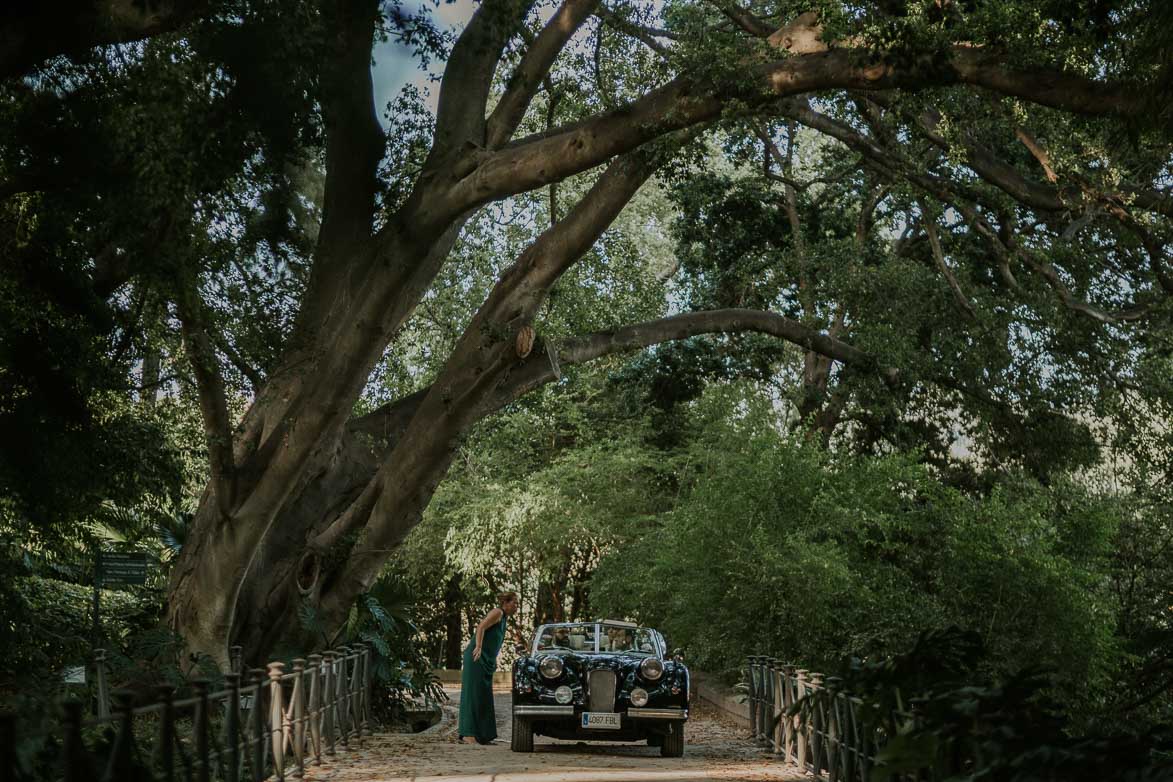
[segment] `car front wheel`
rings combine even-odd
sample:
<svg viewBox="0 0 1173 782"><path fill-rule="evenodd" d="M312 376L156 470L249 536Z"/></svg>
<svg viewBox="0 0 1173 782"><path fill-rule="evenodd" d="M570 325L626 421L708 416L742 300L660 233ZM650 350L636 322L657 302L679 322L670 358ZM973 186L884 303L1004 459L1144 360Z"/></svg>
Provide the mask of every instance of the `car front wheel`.
<svg viewBox="0 0 1173 782"><path fill-rule="evenodd" d="M533 752L534 746L534 735L532 723L525 719L514 715L512 721L511 750L515 752Z"/></svg>
<svg viewBox="0 0 1173 782"><path fill-rule="evenodd" d="M671 732L663 736L661 747L661 755L664 757L679 757L683 756L685 742L683 722L671 725Z"/></svg>

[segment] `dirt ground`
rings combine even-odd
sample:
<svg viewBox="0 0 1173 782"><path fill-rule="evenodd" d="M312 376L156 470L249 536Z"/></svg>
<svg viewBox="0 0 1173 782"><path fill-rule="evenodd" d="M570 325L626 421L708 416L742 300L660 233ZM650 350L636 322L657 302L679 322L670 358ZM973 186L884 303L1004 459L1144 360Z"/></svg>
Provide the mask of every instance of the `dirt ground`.
<svg viewBox="0 0 1173 782"><path fill-rule="evenodd" d="M362 746L323 760L321 767L307 767L305 779L315 782L382 782L386 780L418 780L430 782L668 782L700 780L765 780L798 781L806 775L746 742L745 731L708 705L695 700L686 731L685 757L670 760L660 757L658 748L622 742L598 742L584 743L536 737L534 754L514 753L510 750L510 697L507 689L494 692L499 738L493 746L463 745L456 740L456 720L460 689L449 689L442 722L421 734L379 734L366 738Z"/></svg>

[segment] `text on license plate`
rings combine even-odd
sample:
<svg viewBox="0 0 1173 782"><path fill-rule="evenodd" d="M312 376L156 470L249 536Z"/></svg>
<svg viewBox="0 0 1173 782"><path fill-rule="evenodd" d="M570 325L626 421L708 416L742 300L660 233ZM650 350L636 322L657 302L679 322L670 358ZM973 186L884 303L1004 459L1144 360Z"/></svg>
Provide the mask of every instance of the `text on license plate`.
<svg viewBox="0 0 1173 782"><path fill-rule="evenodd" d="M589 712L583 712L581 715L581 724L582 728L596 729L621 729L621 715L617 713Z"/></svg>

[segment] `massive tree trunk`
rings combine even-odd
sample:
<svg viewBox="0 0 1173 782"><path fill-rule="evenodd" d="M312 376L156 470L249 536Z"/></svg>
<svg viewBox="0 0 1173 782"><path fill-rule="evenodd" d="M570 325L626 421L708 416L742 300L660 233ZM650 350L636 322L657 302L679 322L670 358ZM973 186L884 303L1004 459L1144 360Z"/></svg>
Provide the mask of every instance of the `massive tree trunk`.
<svg viewBox="0 0 1173 782"><path fill-rule="evenodd" d="M539 335L531 353L517 346L553 284L596 240L660 162L657 153L640 145L719 117L725 105L773 107L781 97L834 88L878 89L962 82L1080 112L1135 112L1143 103L1132 93L1059 72L1044 79L1005 68L995 55L959 46L950 64L906 73L884 61L869 65L850 50L820 51L753 66L756 88L720 88L679 77L625 107L527 139L510 140L555 57L597 4L596 0L567 0L528 48L491 114L486 111L492 77L507 42L529 11L529 1L483 2L453 48L442 79L433 147L408 199L375 230L376 174L386 143L375 116L369 63L377 4L373 0L323 1L323 16L336 27L336 49L321 67L327 135L325 205L310 280L282 360L264 384L238 427L229 429L222 380L193 286L182 288L176 298L206 421L211 477L169 587L169 620L192 651L225 663L229 644L241 644L253 664L280 646L321 645L341 626L355 598L371 587L390 554L419 520L464 434L481 418L558 376L560 366L700 333L755 331L787 339L826 359L855 365L893 380L897 373L830 335L772 313L738 310L691 313L564 341L556 349ZM488 201L541 187L612 160L585 198L540 236L500 278L430 387L356 420L350 413L376 364L432 283L467 218ZM297 619L302 603L311 608L326 637L302 627Z"/></svg>

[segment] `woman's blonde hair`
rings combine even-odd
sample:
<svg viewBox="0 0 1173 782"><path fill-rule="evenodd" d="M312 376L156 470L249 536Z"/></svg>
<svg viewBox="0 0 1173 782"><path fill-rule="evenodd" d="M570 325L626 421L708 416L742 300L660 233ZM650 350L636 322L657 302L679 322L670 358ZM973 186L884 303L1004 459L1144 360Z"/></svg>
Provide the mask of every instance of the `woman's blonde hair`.
<svg viewBox="0 0 1173 782"><path fill-rule="evenodd" d="M509 602L517 602L519 599L518 593L514 591L506 591L498 594L497 596L498 604L503 605Z"/></svg>

